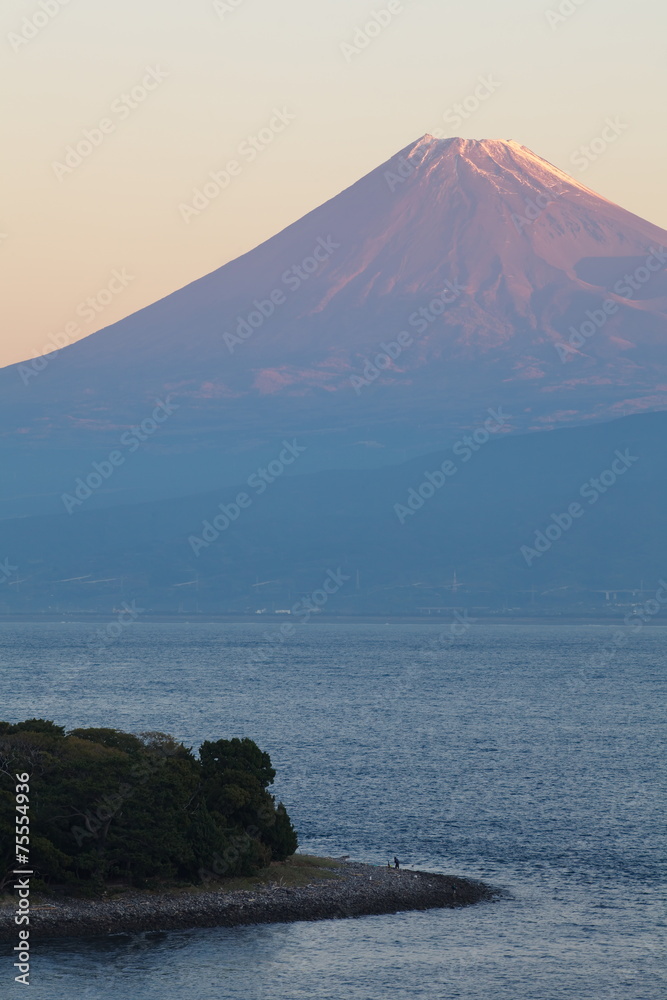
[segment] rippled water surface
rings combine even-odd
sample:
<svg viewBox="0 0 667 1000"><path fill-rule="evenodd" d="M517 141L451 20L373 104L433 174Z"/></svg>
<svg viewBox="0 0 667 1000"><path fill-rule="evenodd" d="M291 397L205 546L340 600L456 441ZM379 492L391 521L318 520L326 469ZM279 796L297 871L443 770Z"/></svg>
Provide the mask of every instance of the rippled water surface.
<svg viewBox="0 0 667 1000"><path fill-rule="evenodd" d="M219 737L250 736L269 752L278 771L277 787L299 831L302 849L383 864L396 853L406 865L482 878L508 890L507 899L466 909L311 923L114 937L91 942L40 943L34 957L31 996L40 1000L112 1000L260 1000L380 1000L424 997L490 1000L654 1000L664 997L665 897L660 878L664 857L664 687L667 629L655 626L629 636L621 652L607 656L610 629L592 626L474 626L459 639L436 625L317 625L300 627L288 643L267 644L265 625L134 625L92 662L86 655L90 625L0 625L2 719L43 716L69 726L104 725L135 731L162 729L193 745ZM7 957L0 962L0 995L21 996ZM259 646L269 652L261 666L254 655Z"/></svg>

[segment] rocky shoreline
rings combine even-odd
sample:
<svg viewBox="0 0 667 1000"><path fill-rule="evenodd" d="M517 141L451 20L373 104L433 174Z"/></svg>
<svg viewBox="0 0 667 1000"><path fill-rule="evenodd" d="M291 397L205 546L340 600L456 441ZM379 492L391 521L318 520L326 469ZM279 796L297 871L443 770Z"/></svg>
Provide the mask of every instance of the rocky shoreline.
<svg viewBox="0 0 667 1000"><path fill-rule="evenodd" d="M344 918L447 907L461 907L497 897L497 892L483 883L461 878L405 869L397 870L344 861L329 862L329 877L303 886L287 887L276 883L245 890L147 892L131 891L107 900L88 900L57 898L34 900L30 915L31 938L90 937L112 934L221 926L229 927L254 924ZM0 905L0 940L13 941L17 934L13 904Z"/></svg>

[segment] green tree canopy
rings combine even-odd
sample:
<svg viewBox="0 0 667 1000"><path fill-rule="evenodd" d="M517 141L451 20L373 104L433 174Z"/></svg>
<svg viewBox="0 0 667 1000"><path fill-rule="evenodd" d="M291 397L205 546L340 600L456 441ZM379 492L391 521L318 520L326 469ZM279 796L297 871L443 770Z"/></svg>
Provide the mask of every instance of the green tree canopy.
<svg viewBox="0 0 667 1000"><path fill-rule="evenodd" d="M0 723L0 879L15 866L14 826L16 773L30 774L30 863L37 876L47 884L100 887L114 881L142 886L161 880L200 881L212 873L229 875L252 874L269 861L283 860L297 849L297 836L282 803L277 804L268 789L275 776L269 756L247 738L203 743L199 755L167 734L156 732L132 734L109 728L74 729L70 732L48 720L32 720L16 724Z"/></svg>

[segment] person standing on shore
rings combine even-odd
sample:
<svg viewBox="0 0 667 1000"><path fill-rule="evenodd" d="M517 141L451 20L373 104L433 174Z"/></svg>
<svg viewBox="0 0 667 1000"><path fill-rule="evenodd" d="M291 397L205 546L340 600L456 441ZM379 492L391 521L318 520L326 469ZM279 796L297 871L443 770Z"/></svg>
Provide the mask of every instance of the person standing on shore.
<svg viewBox="0 0 667 1000"><path fill-rule="evenodd" d="M395 855L394 858L394 868L396 869L400 869L400 864L399 860Z"/></svg>

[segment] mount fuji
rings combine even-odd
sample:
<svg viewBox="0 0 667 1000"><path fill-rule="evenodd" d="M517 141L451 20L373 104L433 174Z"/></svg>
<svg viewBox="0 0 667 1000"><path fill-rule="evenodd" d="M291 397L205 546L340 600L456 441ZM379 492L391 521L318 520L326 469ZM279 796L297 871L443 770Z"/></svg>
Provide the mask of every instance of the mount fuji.
<svg viewBox="0 0 667 1000"><path fill-rule="evenodd" d="M0 370L0 459L11 474L0 505L0 517L56 513L73 481L144 427L158 406L170 416L138 439L141 447L90 500L91 507L125 504L193 493L242 481L289 437L306 449L298 472L337 468L362 469L388 465L449 446L461 433L482 425L492 407L508 415L502 430L523 433L609 420L620 415L667 408L667 232L611 203L515 141L434 138L426 135L328 202L250 252L143 310L54 354Z"/></svg>

